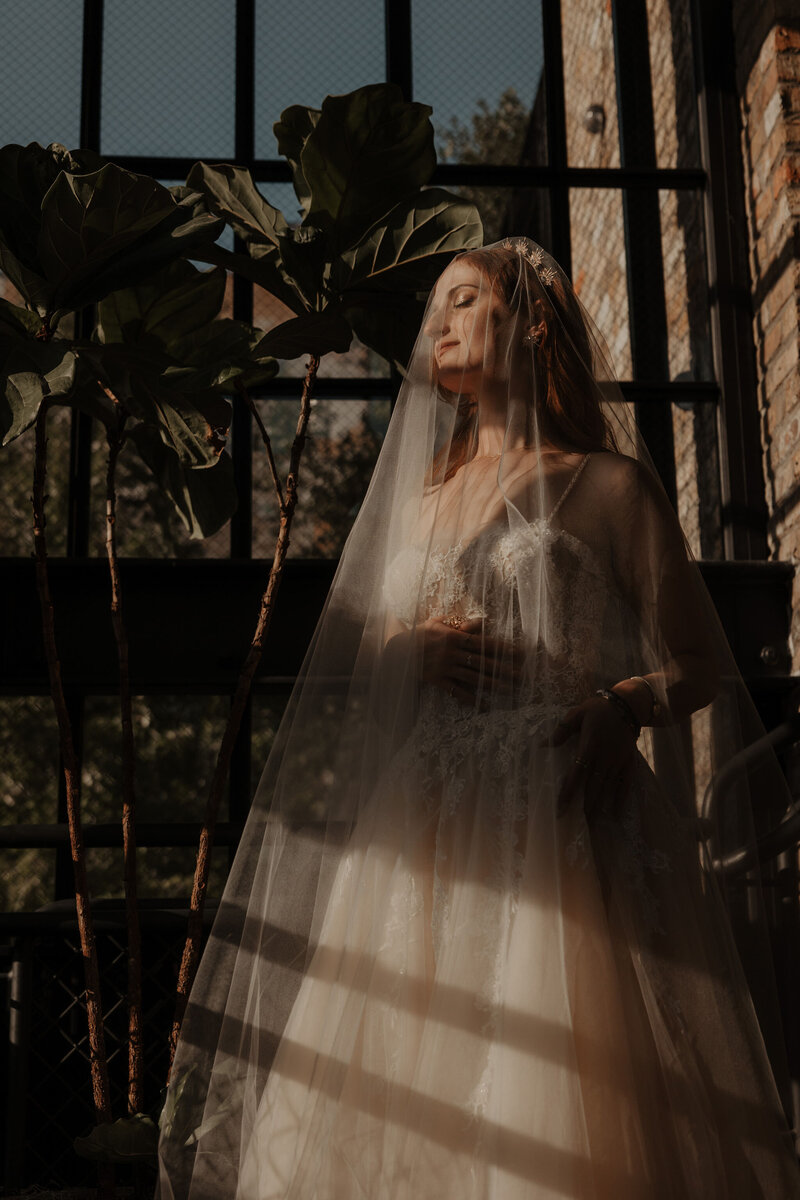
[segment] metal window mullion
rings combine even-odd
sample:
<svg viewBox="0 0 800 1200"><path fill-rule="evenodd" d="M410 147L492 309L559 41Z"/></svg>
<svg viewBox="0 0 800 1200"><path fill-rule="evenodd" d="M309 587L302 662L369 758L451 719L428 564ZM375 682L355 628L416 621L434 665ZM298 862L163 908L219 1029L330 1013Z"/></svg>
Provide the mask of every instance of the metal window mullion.
<svg viewBox="0 0 800 1200"><path fill-rule="evenodd" d="M543 0L542 19L544 58L547 143L547 162L549 168L561 173L567 166L566 122L565 109L561 5L559 0ZM559 175L549 183L551 246L553 255L571 279L572 274L569 193L566 178Z"/></svg>
<svg viewBox="0 0 800 1200"><path fill-rule="evenodd" d="M91 458L93 419L87 414L73 408L71 414L68 482L67 523L67 556L84 557L89 555L91 496ZM80 148L100 152L104 0L84 0L83 15L81 81ZM56 849L54 879L54 900L74 895L74 874L69 845ZM82 695L67 693L66 700L79 772L82 772L84 721L84 701ZM66 821L67 807L63 757L59 754L57 821ZM89 338L94 325L94 310L92 306L76 313L76 333L83 338Z"/></svg>
<svg viewBox="0 0 800 1200"><path fill-rule="evenodd" d="M413 57L411 27L411 0L385 0L384 6L385 18L385 46L386 80L399 86L405 99L411 101L413 94Z"/></svg>
<svg viewBox="0 0 800 1200"><path fill-rule="evenodd" d="M669 379L667 322L658 191L622 188L623 216L629 308L631 356L634 379L646 380ZM612 0L612 15L621 166L657 166L648 39L647 12L644 0L631 3ZM637 422L670 500L675 504L677 496L672 416L668 398L662 405L635 406Z"/></svg>
<svg viewBox="0 0 800 1200"><path fill-rule="evenodd" d="M237 165L252 167L254 155L255 137L254 105L255 101L255 0L237 0L235 51L236 70L235 85L235 154ZM233 398L232 437L232 454L234 475L239 501L237 510L230 519L230 553L233 558L250 558L252 551L252 420L245 401L237 393ZM233 276L233 314L236 319L252 322L253 313L253 285L238 275ZM246 245L236 236L233 247L237 253L246 253Z"/></svg>
<svg viewBox="0 0 800 1200"><path fill-rule="evenodd" d="M702 168L638 166L613 167L588 167L551 164L509 164L438 163L430 182L442 186L537 187L572 187L654 189L705 188L707 174ZM159 178L184 178L196 161L196 157L119 155L114 155L114 161L125 169ZM284 160L254 158L249 167L256 183L290 183L292 179L290 167Z"/></svg>
<svg viewBox="0 0 800 1200"><path fill-rule="evenodd" d="M235 142L236 164L252 168L255 152L255 0L237 0L236 9ZM252 555L252 417L244 400L238 393L233 396L232 451L234 475L239 501L237 511L231 517L230 548L231 557L249 559ZM248 699L231 755L228 784L228 815L239 817L246 815L251 797L251 750L252 722L251 705ZM253 320L253 284L237 275L233 277L233 313L235 318L249 322ZM246 246L240 238L234 237L235 252L246 253Z"/></svg>
<svg viewBox="0 0 800 1200"><path fill-rule="evenodd" d="M701 159L708 181L704 199L713 357L721 392L719 426L723 545L726 559L750 559L767 558L767 520L758 407L751 290L747 253L745 198L733 36L730 7L719 0L692 0L691 13L697 87Z"/></svg>
<svg viewBox="0 0 800 1200"><path fill-rule="evenodd" d="M92 417L74 408L71 414L68 489L67 552L68 556L86 556L89 552L89 531L90 517ZM104 0L84 0L83 14L81 80L80 147L100 153ZM76 313L76 334L82 338L89 338L94 325L94 311L92 307Z"/></svg>

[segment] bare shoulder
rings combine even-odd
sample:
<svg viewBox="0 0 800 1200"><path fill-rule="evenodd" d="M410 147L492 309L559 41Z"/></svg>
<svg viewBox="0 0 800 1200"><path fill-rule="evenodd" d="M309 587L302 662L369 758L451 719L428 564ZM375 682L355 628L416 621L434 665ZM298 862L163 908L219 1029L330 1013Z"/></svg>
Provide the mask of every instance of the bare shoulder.
<svg viewBox="0 0 800 1200"><path fill-rule="evenodd" d="M658 484L650 470L632 456L614 451L604 450L592 452L586 479L592 481L599 498L605 498L610 505L629 504L644 494L651 495L658 490Z"/></svg>

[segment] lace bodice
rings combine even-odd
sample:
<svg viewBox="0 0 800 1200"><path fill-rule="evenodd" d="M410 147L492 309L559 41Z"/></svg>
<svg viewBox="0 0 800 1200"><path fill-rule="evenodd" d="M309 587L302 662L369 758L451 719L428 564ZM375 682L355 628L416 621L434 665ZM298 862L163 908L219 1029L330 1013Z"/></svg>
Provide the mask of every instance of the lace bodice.
<svg viewBox="0 0 800 1200"><path fill-rule="evenodd" d="M525 645L558 693L549 698L566 704L584 694L589 678L595 678L599 669L600 641L608 593L607 577L590 548L550 519L543 518L511 530L507 525L488 527L470 539L460 538L452 545L411 545L395 557L386 575L384 594L388 607L408 626L433 616L486 619L487 627L516 645Z"/></svg>

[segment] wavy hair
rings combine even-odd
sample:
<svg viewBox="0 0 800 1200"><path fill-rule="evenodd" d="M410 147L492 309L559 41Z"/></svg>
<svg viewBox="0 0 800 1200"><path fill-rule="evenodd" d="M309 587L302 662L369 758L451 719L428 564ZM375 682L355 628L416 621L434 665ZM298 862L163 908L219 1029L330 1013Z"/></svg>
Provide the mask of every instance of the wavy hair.
<svg viewBox="0 0 800 1200"><path fill-rule="evenodd" d="M463 252L458 258L474 263L500 294L508 309L513 312L520 302L528 304L542 328L542 338L530 357L532 373L527 437L532 441L535 414L542 434L560 449L576 452L618 449L613 431L601 407L602 396L594 370L593 340L570 282L549 256L546 287L532 262L514 247L496 246ZM475 455L477 397L455 393L437 384L440 396L456 407L456 419L451 442L434 457L429 480L443 482ZM534 414L533 397L541 397L538 413Z"/></svg>

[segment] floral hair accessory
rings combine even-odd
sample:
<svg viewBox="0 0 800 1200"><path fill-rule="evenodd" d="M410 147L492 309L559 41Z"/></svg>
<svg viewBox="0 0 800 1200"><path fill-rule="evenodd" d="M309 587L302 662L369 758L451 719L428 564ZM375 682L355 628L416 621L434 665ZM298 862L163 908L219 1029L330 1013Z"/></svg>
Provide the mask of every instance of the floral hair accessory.
<svg viewBox="0 0 800 1200"><path fill-rule="evenodd" d="M556 278L557 272L551 265L544 265L545 253L541 247L530 248L524 239L519 239L515 242L507 238L502 243L503 249L514 250L522 257L529 262L536 272L541 283L546 286L552 285Z"/></svg>

